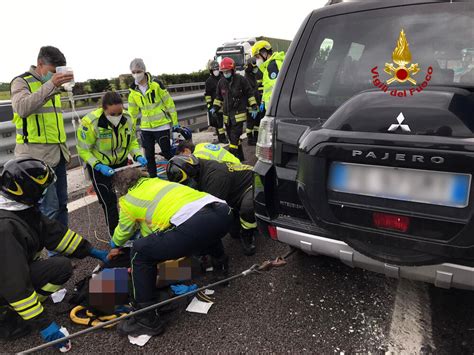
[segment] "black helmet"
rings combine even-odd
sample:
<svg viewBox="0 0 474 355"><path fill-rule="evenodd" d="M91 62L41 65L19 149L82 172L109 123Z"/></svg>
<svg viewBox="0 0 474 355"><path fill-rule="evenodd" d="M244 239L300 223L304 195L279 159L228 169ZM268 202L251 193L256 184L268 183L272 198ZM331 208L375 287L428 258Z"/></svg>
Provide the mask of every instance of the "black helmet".
<svg viewBox="0 0 474 355"><path fill-rule="evenodd" d="M245 70L247 72L252 72L253 68L257 67L256 57L252 57L247 60Z"/></svg>
<svg viewBox="0 0 474 355"><path fill-rule="evenodd" d="M199 173L199 159L192 155L187 156L185 155L177 155L170 159L167 168L167 174L168 180L173 182L184 183L191 179L196 178Z"/></svg>
<svg viewBox="0 0 474 355"><path fill-rule="evenodd" d="M211 72L215 70L219 70L219 64L216 60L212 60L209 64L209 66L208 67Z"/></svg>
<svg viewBox="0 0 474 355"><path fill-rule="evenodd" d="M29 205L35 205L41 198L48 187L55 181L56 177L54 171L47 165L43 161L31 158L9 160L5 165L1 176L0 191L9 198L21 203Z"/></svg>

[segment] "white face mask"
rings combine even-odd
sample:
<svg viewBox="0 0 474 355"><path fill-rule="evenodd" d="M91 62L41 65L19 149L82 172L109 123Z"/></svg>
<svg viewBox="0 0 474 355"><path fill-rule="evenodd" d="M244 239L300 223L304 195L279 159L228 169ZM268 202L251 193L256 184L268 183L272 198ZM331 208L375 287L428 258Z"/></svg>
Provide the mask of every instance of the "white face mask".
<svg viewBox="0 0 474 355"><path fill-rule="evenodd" d="M220 74L219 70L214 70L213 73L213 75L217 77L217 76L221 75Z"/></svg>
<svg viewBox="0 0 474 355"><path fill-rule="evenodd" d="M112 116L106 115L107 120L113 125L116 127L117 127L121 120L122 116L123 115L116 116Z"/></svg>
<svg viewBox="0 0 474 355"><path fill-rule="evenodd" d="M263 59L259 58L256 60L256 64L258 68L259 67L264 63Z"/></svg>
<svg viewBox="0 0 474 355"><path fill-rule="evenodd" d="M259 70L257 66L256 68L253 68L252 71L254 74L258 73Z"/></svg>
<svg viewBox="0 0 474 355"><path fill-rule="evenodd" d="M133 78L134 78L136 83L140 83L143 79L145 74L143 72L139 72L141 73L132 74Z"/></svg>

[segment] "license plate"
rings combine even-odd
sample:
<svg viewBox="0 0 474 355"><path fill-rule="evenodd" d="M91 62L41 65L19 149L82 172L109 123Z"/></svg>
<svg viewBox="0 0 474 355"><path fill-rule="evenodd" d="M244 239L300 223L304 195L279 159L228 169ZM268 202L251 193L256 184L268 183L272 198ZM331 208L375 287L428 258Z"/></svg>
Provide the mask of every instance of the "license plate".
<svg viewBox="0 0 474 355"><path fill-rule="evenodd" d="M328 188L332 191L390 199L460 208L465 208L468 204L471 180L471 175L446 172L411 169L357 164L337 162L333 162L330 167Z"/></svg>

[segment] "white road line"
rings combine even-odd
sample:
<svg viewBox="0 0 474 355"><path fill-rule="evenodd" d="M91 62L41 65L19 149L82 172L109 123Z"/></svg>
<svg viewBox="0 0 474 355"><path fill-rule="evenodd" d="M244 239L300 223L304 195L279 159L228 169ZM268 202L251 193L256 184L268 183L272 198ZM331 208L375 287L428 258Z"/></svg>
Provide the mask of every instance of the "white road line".
<svg viewBox="0 0 474 355"><path fill-rule="evenodd" d="M97 196L95 195L88 195L72 202L67 204L68 211L69 213L75 211L79 209L95 202L98 201Z"/></svg>
<svg viewBox="0 0 474 355"><path fill-rule="evenodd" d="M388 353L419 354L422 347L428 345L434 350L432 338L432 330L430 302L426 284L409 280L401 279L398 285L390 329L388 349Z"/></svg>

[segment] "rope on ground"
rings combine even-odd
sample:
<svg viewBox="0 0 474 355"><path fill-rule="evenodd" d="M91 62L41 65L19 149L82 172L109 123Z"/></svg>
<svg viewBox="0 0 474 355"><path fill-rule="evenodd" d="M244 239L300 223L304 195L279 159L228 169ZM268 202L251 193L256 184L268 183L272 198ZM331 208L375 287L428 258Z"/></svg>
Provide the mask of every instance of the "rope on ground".
<svg viewBox="0 0 474 355"><path fill-rule="evenodd" d="M248 269L240 273L214 283L210 284L189 292L163 301L121 316L75 333L69 335L63 338L52 341L33 348L22 351L16 354L28 354L46 349L47 348L66 341L92 332L99 329L109 327L121 321L146 312L153 310L157 308L176 301L205 290L223 284L225 284L233 280L256 273L261 273L261 271L268 271L274 267L280 267L286 265L286 259L296 251L296 249L292 248L286 254L271 261L265 261L260 264L254 264Z"/></svg>

